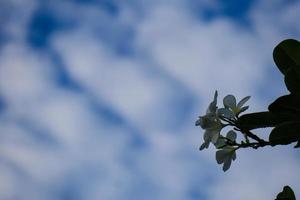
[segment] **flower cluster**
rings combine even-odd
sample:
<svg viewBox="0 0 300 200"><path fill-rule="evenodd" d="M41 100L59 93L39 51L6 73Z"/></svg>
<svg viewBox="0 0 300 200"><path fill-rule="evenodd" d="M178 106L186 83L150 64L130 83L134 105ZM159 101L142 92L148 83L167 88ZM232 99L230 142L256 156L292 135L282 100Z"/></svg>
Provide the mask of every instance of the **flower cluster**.
<svg viewBox="0 0 300 200"><path fill-rule="evenodd" d="M204 141L200 148L202 150L209 147L211 142L218 150L216 153L216 159L218 164L223 164L223 169L224 171L228 170L230 166L232 161L236 159L235 151L236 151L235 142L237 135L233 130L229 131L225 137L221 135L221 130L225 127L229 125L234 126L235 122L238 119L239 115L250 107L243 105L249 100L250 96L247 96L237 103L236 98L232 95L227 95L223 100L224 108L217 108L217 101L218 93L219 92L215 91L214 98L212 102L210 103L204 116L199 116L199 118L196 122L195 125L200 127L205 130L203 137Z"/></svg>
<svg viewBox="0 0 300 200"><path fill-rule="evenodd" d="M217 100L218 92L217 94L217 90L214 95L214 99L210 104L208 108L207 107L206 115L202 116L201 115L194 125L198 126L202 126L200 127L205 130L203 138L204 139L204 143L201 145L200 150L203 150L204 148L208 148L210 143L216 143L219 137L220 133L221 130L224 126L221 121L219 117L218 118Z"/></svg>

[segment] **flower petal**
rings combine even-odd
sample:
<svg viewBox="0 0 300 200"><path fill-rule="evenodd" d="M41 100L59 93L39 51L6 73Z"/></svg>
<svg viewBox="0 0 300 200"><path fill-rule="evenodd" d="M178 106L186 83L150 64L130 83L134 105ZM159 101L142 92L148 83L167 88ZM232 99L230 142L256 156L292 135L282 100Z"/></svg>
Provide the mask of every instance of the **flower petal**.
<svg viewBox="0 0 300 200"><path fill-rule="evenodd" d="M225 146L226 146L226 142L224 138L219 137L216 143L214 144L216 148L221 148Z"/></svg>
<svg viewBox="0 0 300 200"><path fill-rule="evenodd" d="M210 131L211 138L211 142L215 144L219 138L220 134L220 131L218 130L213 130L215 131Z"/></svg>
<svg viewBox="0 0 300 200"><path fill-rule="evenodd" d="M222 164L226 159L228 155L228 152L226 150L222 149L223 150L218 150L216 153L216 160L218 164Z"/></svg>
<svg viewBox="0 0 300 200"><path fill-rule="evenodd" d="M208 131L206 130L203 135L203 138L205 142L210 142L211 141L210 137L211 139L210 135L210 131Z"/></svg>
<svg viewBox="0 0 300 200"><path fill-rule="evenodd" d="M200 147L199 149L200 151L204 149L209 147L210 142L206 142L206 140Z"/></svg>
<svg viewBox="0 0 300 200"><path fill-rule="evenodd" d="M218 108L217 114L218 112L218 116L222 116L228 119L234 119L235 117L234 113L230 110L226 108L220 108L219 110Z"/></svg>
<svg viewBox="0 0 300 200"><path fill-rule="evenodd" d="M210 103L206 113L208 114L209 113L216 113L217 107L217 99L218 93L219 92L215 91L214 98L212 102Z"/></svg>
<svg viewBox="0 0 300 200"><path fill-rule="evenodd" d="M201 124L201 118L199 116L199 119L195 122L195 126L200 126Z"/></svg>
<svg viewBox="0 0 300 200"><path fill-rule="evenodd" d="M216 143L219 137L220 133L220 131L218 130L206 130L204 133L203 138L205 142L212 142L214 144Z"/></svg>
<svg viewBox="0 0 300 200"><path fill-rule="evenodd" d="M224 161L223 167L223 170L224 172L228 170L230 168L231 164L231 158L227 159Z"/></svg>
<svg viewBox="0 0 300 200"><path fill-rule="evenodd" d="M234 153L232 155L232 159L233 161L236 160L236 152L234 150Z"/></svg>
<svg viewBox="0 0 300 200"><path fill-rule="evenodd" d="M247 96L245 97L240 101L239 102L237 105L238 108L241 108L250 98L250 96Z"/></svg>
<svg viewBox="0 0 300 200"><path fill-rule="evenodd" d="M231 130L227 133L226 138L227 138L232 141L235 141L237 136L236 132L232 130Z"/></svg>
<svg viewBox="0 0 300 200"><path fill-rule="evenodd" d="M215 127L217 122L215 118L212 116L207 115L203 116L199 117L200 118L196 121L196 125L202 126L201 127L202 129L206 129Z"/></svg>
<svg viewBox="0 0 300 200"><path fill-rule="evenodd" d="M218 103L217 102L217 100L218 92L217 89L214 94L214 102Z"/></svg>
<svg viewBox="0 0 300 200"><path fill-rule="evenodd" d="M223 164L223 169L224 171L228 170L231 164L231 161L235 159L236 157L235 153L235 149L231 147L227 147L223 149L216 152L216 159L218 164L222 164L223 162L224 166Z"/></svg>
<svg viewBox="0 0 300 200"><path fill-rule="evenodd" d="M223 100L223 105L224 103L225 108L229 108L234 109L236 106L236 98L232 95L228 95L226 96L225 96Z"/></svg>
<svg viewBox="0 0 300 200"><path fill-rule="evenodd" d="M239 111L239 113L246 111L249 107L250 106L243 106L245 107L241 107Z"/></svg>

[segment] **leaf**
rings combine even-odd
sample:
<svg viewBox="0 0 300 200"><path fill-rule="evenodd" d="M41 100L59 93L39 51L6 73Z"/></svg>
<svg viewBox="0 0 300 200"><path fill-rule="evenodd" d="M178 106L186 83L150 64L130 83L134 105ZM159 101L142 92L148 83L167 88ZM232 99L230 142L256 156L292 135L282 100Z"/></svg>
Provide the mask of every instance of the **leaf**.
<svg viewBox="0 0 300 200"><path fill-rule="evenodd" d="M284 186L283 191L278 194L275 200L296 200L296 199L295 195L292 189L288 186Z"/></svg>
<svg viewBox="0 0 300 200"><path fill-rule="evenodd" d="M289 121L292 119L290 116L282 114L280 114L269 112L265 111L267 112L263 112L251 113L240 116L236 122L237 127L241 129L248 130L256 129L257 128L274 127L284 122Z"/></svg>
<svg viewBox="0 0 300 200"><path fill-rule="evenodd" d="M296 95L292 94L288 95L285 95L278 98L272 103L268 106L269 111L276 113L283 113L287 114L294 115L294 117L299 117L300 111L300 97Z"/></svg>
<svg viewBox="0 0 300 200"><path fill-rule="evenodd" d="M294 147L295 148L300 148L300 141L299 139L297 143Z"/></svg>
<svg viewBox="0 0 300 200"><path fill-rule="evenodd" d="M272 146L274 146L280 144L284 145L287 144L298 141L300 138L300 121L295 121L297 122L286 122L274 128L271 132L269 136L269 141Z"/></svg>
<svg viewBox="0 0 300 200"><path fill-rule="evenodd" d="M285 84L286 86L289 91L293 94L294 93L298 93L299 95L300 91L300 76L298 75L297 74L295 70L291 68L289 69L288 69L285 75L285 80L284 78Z"/></svg>
<svg viewBox="0 0 300 200"><path fill-rule="evenodd" d="M273 51L273 57L274 61L279 69L283 74L287 74L286 73L289 68L295 68L295 67L300 65L300 45L299 41L292 39L288 39L283 41L276 46ZM297 68L296 70L299 75L300 75L300 71L298 72Z"/></svg>

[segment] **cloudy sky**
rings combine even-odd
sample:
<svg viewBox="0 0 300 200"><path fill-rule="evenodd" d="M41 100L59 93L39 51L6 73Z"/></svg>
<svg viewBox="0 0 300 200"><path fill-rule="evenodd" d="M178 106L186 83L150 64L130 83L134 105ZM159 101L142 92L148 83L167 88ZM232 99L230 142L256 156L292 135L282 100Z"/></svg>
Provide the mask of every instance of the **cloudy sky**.
<svg viewBox="0 0 300 200"><path fill-rule="evenodd" d="M187 0L0 0L0 200L130 200L134 199L181 200L272 200L285 184L291 185L300 198L299 152L291 146L237 151L237 159L225 174L215 160L215 150L198 151L204 132L193 125L198 116L203 115L217 88L221 97L233 93L238 99L251 94L250 111L260 111L280 95L287 93L281 75L274 65L272 59L272 51L275 45L285 38L300 39L300 2L291 0L257 1Z"/></svg>

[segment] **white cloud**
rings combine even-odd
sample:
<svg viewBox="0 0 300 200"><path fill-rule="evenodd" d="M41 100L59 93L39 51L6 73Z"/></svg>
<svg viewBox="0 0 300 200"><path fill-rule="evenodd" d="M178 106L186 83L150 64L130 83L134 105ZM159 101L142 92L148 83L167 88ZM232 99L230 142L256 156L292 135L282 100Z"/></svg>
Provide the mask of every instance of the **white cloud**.
<svg viewBox="0 0 300 200"><path fill-rule="evenodd" d="M216 184L215 187L210 189L210 199L221 199L230 196L230 199L236 200L241 199L273 199L282 189L286 185L290 185L295 190L296 194L299 192L299 187L297 183L300 175L296 169L299 164L299 162L293 155L290 148L279 147L277 148L267 148L263 150L254 151L252 152L247 150L238 152L238 159L233 163L234 165L230 171L225 173Z"/></svg>
<svg viewBox="0 0 300 200"><path fill-rule="evenodd" d="M47 90L50 90L53 86L52 79L54 79L55 75L53 68L51 65L51 60L41 53L33 50L28 47L23 43L15 43L3 47L2 52L0 58L0 92L3 97L11 104L18 103L33 103L39 98L47 94Z"/></svg>
<svg viewBox="0 0 300 200"><path fill-rule="evenodd" d="M134 13L130 4L121 4L120 17L110 16L98 7L79 5L75 3L51 4L51 9L58 11L58 19L76 22L73 28L55 33L50 39L51 52L58 53L69 76L82 87L84 91L77 91L61 88L56 82L55 62L47 54L47 50L40 51L31 48L24 42L26 27L35 6L30 6L21 21L22 26L5 25L6 29L18 34L15 41L2 47L0 57L0 93L7 106L0 117L1 133L0 157L23 172L23 177L10 164L0 163L0 197L11 199L15 197L23 199L63 199L64 190L71 190L80 199L131 199L135 197L139 199L191 199L191 188L199 188L200 193L208 195L210 199L224 199L229 191L231 199L272 199L284 184L290 184L299 192L297 181L299 177L296 167L299 163L290 150L282 149L258 151L241 151L229 172L224 175L214 160L214 153L212 149L199 153L197 149L202 139L201 131L193 127L195 118L206 106L211 99L214 89L219 89L222 96L232 92L240 98L246 95L252 95L251 106L255 108L262 108L266 100L254 97L268 75L268 71L271 64L271 47L285 34L275 27L290 27L297 24L297 7L287 6L285 12L265 12L265 5L258 4L250 14L253 29L249 30L241 27L228 19L219 18L210 22L202 21L189 13L188 7L179 1L151 2L144 7L143 13ZM133 29L133 43L134 53L126 56L117 54L113 43L107 39L121 40L121 31L128 26ZM93 104L111 107L126 121L122 124L110 124L103 114L94 110ZM180 109L174 106L184 107L177 98L190 92L194 92L187 99L197 110L182 117L177 115ZM170 118L179 120L178 130L170 129L164 125ZM133 147L134 134L141 138L141 147ZM45 134L54 144L46 144L47 139L37 139ZM274 16L281 18L275 26L275 20ZM19 186L28 181L24 189ZM35 1L27 1L33 5ZM18 24L16 18L11 19ZM294 34L299 34L296 28Z"/></svg>
<svg viewBox="0 0 300 200"><path fill-rule="evenodd" d="M209 23L194 19L182 10L167 7L163 7L153 11L139 27L138 44L142 50L146 50L153 59L177 78L183 81L194 89L195 93L205 94L214 89L219 89L226 92L232 92L245 95L245 90L249 93L253 93L256 85L254 81L260 81L263 77L265 58L256 53L259 45L255 45L256 38L244 30L229 21L221 19Z"/></svg>
<svg viewBox="0 0 300 200"><path fill-rule="evenodd" d="M156 118L166 116L163 112L170 112L168 105L172 104L171 99L175 95L173 91L175 88L160 76L156 74L149 75L151 68L146 64L134 59L121 57L114 54L106 48L100 41L84 32L74 33L65 33L54 38L54 47L61 55L71 76L91 93L107 103L112 105L138 127L143 128L147 127L154 128L160 123ZM165 118L159 118L163 120Z"/></svg>

